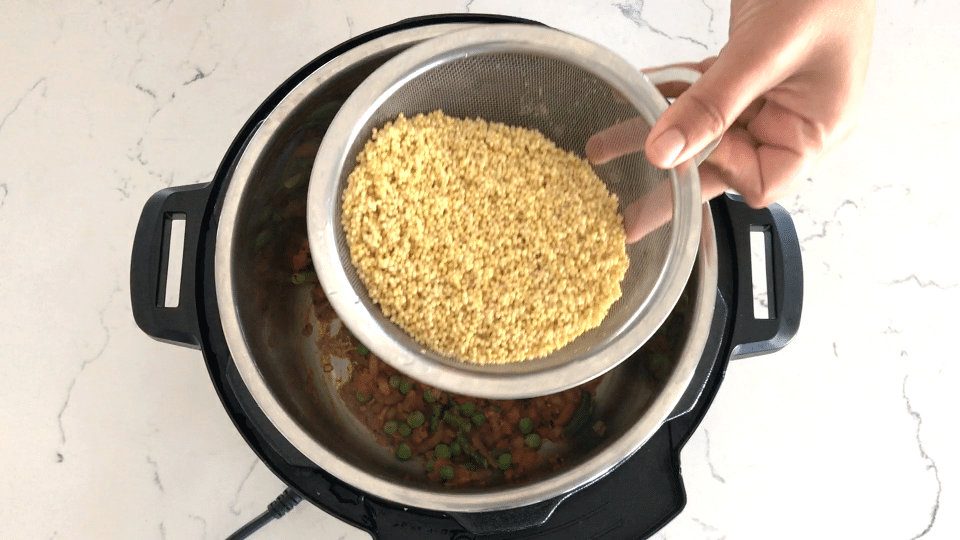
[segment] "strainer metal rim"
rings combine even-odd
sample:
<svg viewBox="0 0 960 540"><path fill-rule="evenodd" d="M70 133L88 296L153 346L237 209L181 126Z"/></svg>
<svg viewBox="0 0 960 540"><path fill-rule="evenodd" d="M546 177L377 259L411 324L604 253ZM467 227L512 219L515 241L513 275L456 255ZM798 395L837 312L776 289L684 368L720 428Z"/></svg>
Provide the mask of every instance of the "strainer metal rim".
<svg viewBox="0 0 960 540"><path fill-rule="evenodd" d="M307 203L307 235L319 279L330 303L345 325L381 359L409 376L448 391L492 399L511 399L544 395L568 389L598 377L624 361L653 335L674 308L690 275L696 256L701 231L700 188L696 167L681 167L668 172L674 195L673 214L676 226L672 229L667 259L648 299L636 313L636 322L598 351L557 366L538 368L536 359L523 362L526 372L511 371L501 366L452 365L433 360L423 348L411 349L393 339L367 310L338 261L351 259L336 237L338 213L325 210L340 207L338 179L346 164L348 150L357 137L368 138L369 134L359 132L380 105L413 78L443 62L469 55L497 52L520 52L546 56L569 62L606 81L653 124L668 104L646 76L613 52L591 41L560 31L546 28L506 24L455 31L423 42L395 56L375 71L348 97L326 132L311 172Z"/></svg>

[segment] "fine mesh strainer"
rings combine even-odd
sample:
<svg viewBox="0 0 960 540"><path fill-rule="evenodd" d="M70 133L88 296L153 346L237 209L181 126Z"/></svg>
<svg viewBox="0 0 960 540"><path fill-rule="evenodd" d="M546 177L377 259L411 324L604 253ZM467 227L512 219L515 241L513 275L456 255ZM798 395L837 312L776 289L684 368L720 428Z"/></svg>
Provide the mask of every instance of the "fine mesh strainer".
<svg viewBox="0 0 960 540"><path fill-rule="evenodd" d="M674 307L689 276L695 260L701 225L699 177L694 166L665 171L650 165L641 152L634 152L593 168L620 203L620 211L660 225L626 248L630 264L621 286L623 294L599 325L548 356L515 363L478 365L446 357L425 348L383 315L378 305L372 301L352 264L341 221L341 196L357 157L373 131L402 113L408 117L439 110L453 117L473 118L536 129L564 149L582 156L590 136L628 120L651 126L668 104L650 80L624 60L592 42L555 30L522 25L492 25L451 33L426 41L397 55L368 77L345 102L323 138L311 175L308 196L308 236L315 266L324 292L346 326L380 358L412 377L448 391L494 399L529 397L565 390L599 376L629 357L654 333Z"/></svg>

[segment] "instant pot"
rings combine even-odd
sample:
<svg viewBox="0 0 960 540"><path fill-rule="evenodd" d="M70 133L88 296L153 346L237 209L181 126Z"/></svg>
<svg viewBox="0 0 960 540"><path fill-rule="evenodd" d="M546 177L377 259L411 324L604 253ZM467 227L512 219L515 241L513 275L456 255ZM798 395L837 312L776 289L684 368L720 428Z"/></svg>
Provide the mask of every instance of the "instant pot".
<svg viewBox="0 0 960 540"><path fill-rule="evenodd" d="M682 301L666 323L680 333L665 377L653 378L642 360L643 349L611 373L598 390L598 412L609 427L605 438L573 453L564 469L518 486L493 486L460 491L427 484L397 467L366 435L350 426L331 384L313 362L316 344L301 331L312 310L311 296L265 259L263 246L272 241L264 225L272 220L283 225L286 234L305 234L305 219L295 211L307 180L298 175L298 158L309 167L327 125L350 92L382 63L412 44L466 25L535 22L497 16L451 15L411 19L358 36L311 61L274 91L239 131L210 183L164 189L146 203L134 240L131 274L133 316L142 330L158 340L201 349L213 383L228 414L251 448L280 479L316 506L378 538L643 538L652 534L680 512L686 502L678 456L718 390L729 359L773 352L783 348L798 330L802 303L802 269L798 239L789 213L777 205L758 210L749 208L739 197L724 194L703 207L703 223L698 258ZM769 318L756 319L753 308L750 233L765 232ZM178 306L163 307L171 224L176 218L185 220L184 248ZM693 375L679 383L671 374L693 363ZM295 208L280 215L278 208Z"/></svg>

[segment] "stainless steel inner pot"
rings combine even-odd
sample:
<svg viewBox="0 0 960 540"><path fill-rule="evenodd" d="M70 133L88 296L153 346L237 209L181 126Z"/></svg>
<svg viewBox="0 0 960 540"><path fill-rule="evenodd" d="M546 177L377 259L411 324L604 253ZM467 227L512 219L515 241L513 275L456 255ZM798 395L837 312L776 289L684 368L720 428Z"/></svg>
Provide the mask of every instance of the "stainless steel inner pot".
<svg viewBox="0 0 960 540"><path fill-rule="evenodd" d="M345 374L323 372L313 336L303 334L313 312L310 288L292 284L290 270L275 258L264 255L281 249L275 244L295 235L306 236L306 177L322 134L337 108L375 68L408 46L466 25L448 24L401 31L372 40L343 54L311 74L282 101L252 136L233 170L221 212L215 256L216 287L225 338L244 383L273 426L303 454L331 474L372 495L401 504L449 512L480 512L525 506L569 492L604 475L638 450L667 418L685 390L704 349L715 301L717 275L716 244L709 206L703 205L701 238L696 263L686 289L690 304L682 318L682 338L675 341L668 371L657 379L636 355L608 373L598 392L594 410L607 427L605 436L596 443L568 447L565 467L522 484L453 490L430 482L416 463L399 464L389 448L378 446L373 436L353 418L336 393L336 378ZM277 232L271 222L287 224Z"/></svg>

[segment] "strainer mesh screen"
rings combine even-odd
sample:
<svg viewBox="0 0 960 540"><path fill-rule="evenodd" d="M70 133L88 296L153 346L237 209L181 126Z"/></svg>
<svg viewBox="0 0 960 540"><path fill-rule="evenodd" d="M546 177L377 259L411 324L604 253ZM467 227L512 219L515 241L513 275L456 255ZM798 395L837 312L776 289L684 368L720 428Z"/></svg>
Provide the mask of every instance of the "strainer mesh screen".
<svg viewBox="0 0 960 540"><path fill-rule="evenodd" d="M350 148L339 178L338 202L356 163L356 158L375 128L379 128L402 113L408 117L441 109L446 115L461 118L475 118L538 130L560 147L583 157L585 144L592 135L616 124L645 114L625 101L603 80L581 68L559 59L525 53L487 53L455 58L434 65L409 79L374 110ZM437 360L463 368L490 371L516 372L552 367L603 348L603 343L623 330L636 316L659 278L668 254L672 223L668 223L627 248L630 264L622 285L623 295L612 307L600 326L586 333L548 357L529 362L471 367L433 354ZM600 178L619 199L621 214L627 205L670 179L668 173L650 165L639 151L593 168ZM335 232L342 263L352 286L377 321L397 340L413 350L419 350L419 345L385 317L370 299L350 260L337 203ZM668 188L663 205L673 207Z"/></svg>

